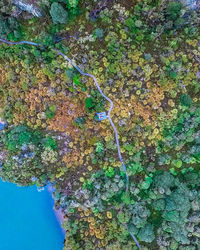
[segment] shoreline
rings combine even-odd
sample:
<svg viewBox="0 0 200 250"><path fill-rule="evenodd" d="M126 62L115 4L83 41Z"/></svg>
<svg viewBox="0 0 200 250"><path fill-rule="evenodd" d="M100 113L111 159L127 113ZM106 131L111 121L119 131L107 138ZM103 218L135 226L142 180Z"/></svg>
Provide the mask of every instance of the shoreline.
<svg viewBox="0 0 200 250"><path fill-rule="evenodd" d="M63 227L62 226L62 225L64 221L64 216L62 211L60 208L59 210L55 209L55 205L54 204L53 208L55 215L58 221L61 228L62 233L65 235L65 231ZM53 192L53 188L50 184L49 186L48 184L47 189L51 196L54 201ZM7 124L7 123L2 121L1 116L0 118L0 131L4 129L4 128ZM54 202L55 204L55 201Z"/></svg>
<svg viewBox="0 0 200 250"><path fill-rule="evenodd" d="M53 208L53 209L56 217L60 225L62 231L65 235L65 231L63 227L62 226L63 223L65 219L64 220L64 215L61 209L61 208L57 210L56 208L55 210L55 204ZM49 186L48 184L47 189L49 192L53 200L54 200L53 193L53 188L50 184Z"/></svg>

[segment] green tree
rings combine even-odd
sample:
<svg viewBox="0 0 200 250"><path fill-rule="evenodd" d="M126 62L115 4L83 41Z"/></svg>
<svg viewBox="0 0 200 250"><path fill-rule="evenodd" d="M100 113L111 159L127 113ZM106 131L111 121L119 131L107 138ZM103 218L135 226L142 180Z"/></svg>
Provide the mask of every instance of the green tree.
<svg viewBox="0 0 200 250"><path fill-rule="evenodd" d="M55 24L62 23L66 23L66 22L68 18L68 14L66 10L62 7L62 5L56 2L55 2L51 5L50 14L53 20L54 25Z"/></svg>

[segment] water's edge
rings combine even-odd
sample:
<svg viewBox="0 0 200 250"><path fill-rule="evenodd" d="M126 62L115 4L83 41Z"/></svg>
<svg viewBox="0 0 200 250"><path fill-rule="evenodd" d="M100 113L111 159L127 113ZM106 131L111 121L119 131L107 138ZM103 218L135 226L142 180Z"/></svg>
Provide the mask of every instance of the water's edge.
<svg viewBox="0 0 200 250"><path fill-rule="evenodd" d="M62 225L64 221L64 217L63 213L61 209L57 210L55 207L55 206L53 207L55 215L61 227L62 232L65 236L65 231L63 227L62 226ZM47 188L48 191L51 196L51 197L54 201L53 192L53 187L50 185L48 185Z"/></svg>
<svg viewBox="0 0 200 250"><path fill-rule="evenodd" d="M52 193L46 188L39 193L36 186L28 187L20 187L15 184L4 182L0 180L0 197L1 201L0 212L0 230L1 240L0 249L5 250L26 250L24 249L33 250L62 250L64 245L64 230L61 229L61 217L56 216L54 209L54 201L52 197Z"/></svg>

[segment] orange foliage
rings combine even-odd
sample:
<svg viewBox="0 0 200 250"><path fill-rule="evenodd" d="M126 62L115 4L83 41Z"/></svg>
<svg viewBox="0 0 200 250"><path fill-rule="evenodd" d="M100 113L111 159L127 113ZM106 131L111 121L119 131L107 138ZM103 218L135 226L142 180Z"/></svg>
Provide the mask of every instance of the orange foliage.
<svg viewBox="0 0 200 250"><path fill-rule="evenodd" d="M5 83L8 73L5 69L1 68L0 69L0 85L3 85Z"/></svg>
<svg viewBox="0 0 200 250"><path fill-rule="evenodd" d="M73 124L74 119L78 117L79 116L83 115L84 111L84 105L76 100L77 99L71 99L68 97L63 95L56 98L55 102L56 108L57 106L56 114L53 118L47 121L48 127L48 129L63 132L70 132L72 136L76 137L75 136L80 131Z"/></svg>
<svg viewBox="0 0 200 250"><path fill-rule="evenodd" d="M81 164L83 156L82 157L76 148L75 150L74 150L71 152L67 152L63 157L62 161L65 163L66 163L66 165L68 168L75 167L79 166Z"/></svg>
<svg viewBox="0 0 200 250"><path fill-rule="evenodd" d="M132 96L131 99L131 110L132 108L134 112L134 116L139 117L137 118L142 117L144 121L145 126L146 125L150 125L154 119L153 114L153 112L150 106L148 105L144 106L143 104L139 102L135 96Z"/></svg>

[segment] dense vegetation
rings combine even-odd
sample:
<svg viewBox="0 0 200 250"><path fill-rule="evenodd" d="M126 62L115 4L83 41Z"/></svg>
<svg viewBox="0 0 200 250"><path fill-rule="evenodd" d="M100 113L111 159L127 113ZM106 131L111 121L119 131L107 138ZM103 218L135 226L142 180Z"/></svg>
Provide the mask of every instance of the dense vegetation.
<svg viewBox="0 0 200 250"><path fill-rule="evenodd" d="M0 133L0 175L2 179L21 185L36 185L41 188L49 183L55 187L54 195L56 208L61 208L65 216L63 226L66 231L65 249L106 249L125 250L138 249L130 234L135 235L143 249L162 250L168 249L193 250L200 248L200 173L199 169L200 157L200 69L200 40L198 7L193 8L195 1L188 6L184 5L182 1L170 1L100 0L47 0L35 1L31 8L28 1L4 1L0 2L0 38L16 41L27 40L42 43L39 47L24 45L9 46L2 43L0 51L0 118L8 123ZM103 91L115 103L111 116L119 132L121 151L129 177L129 191L126 192L126 176L119 160L113 130L108 120L98 121L95 113L109 110L109 103L101 97L92 79L82 76L68 63L51 49L56 47L73 59L83 71L95 75Z"/></svg>

